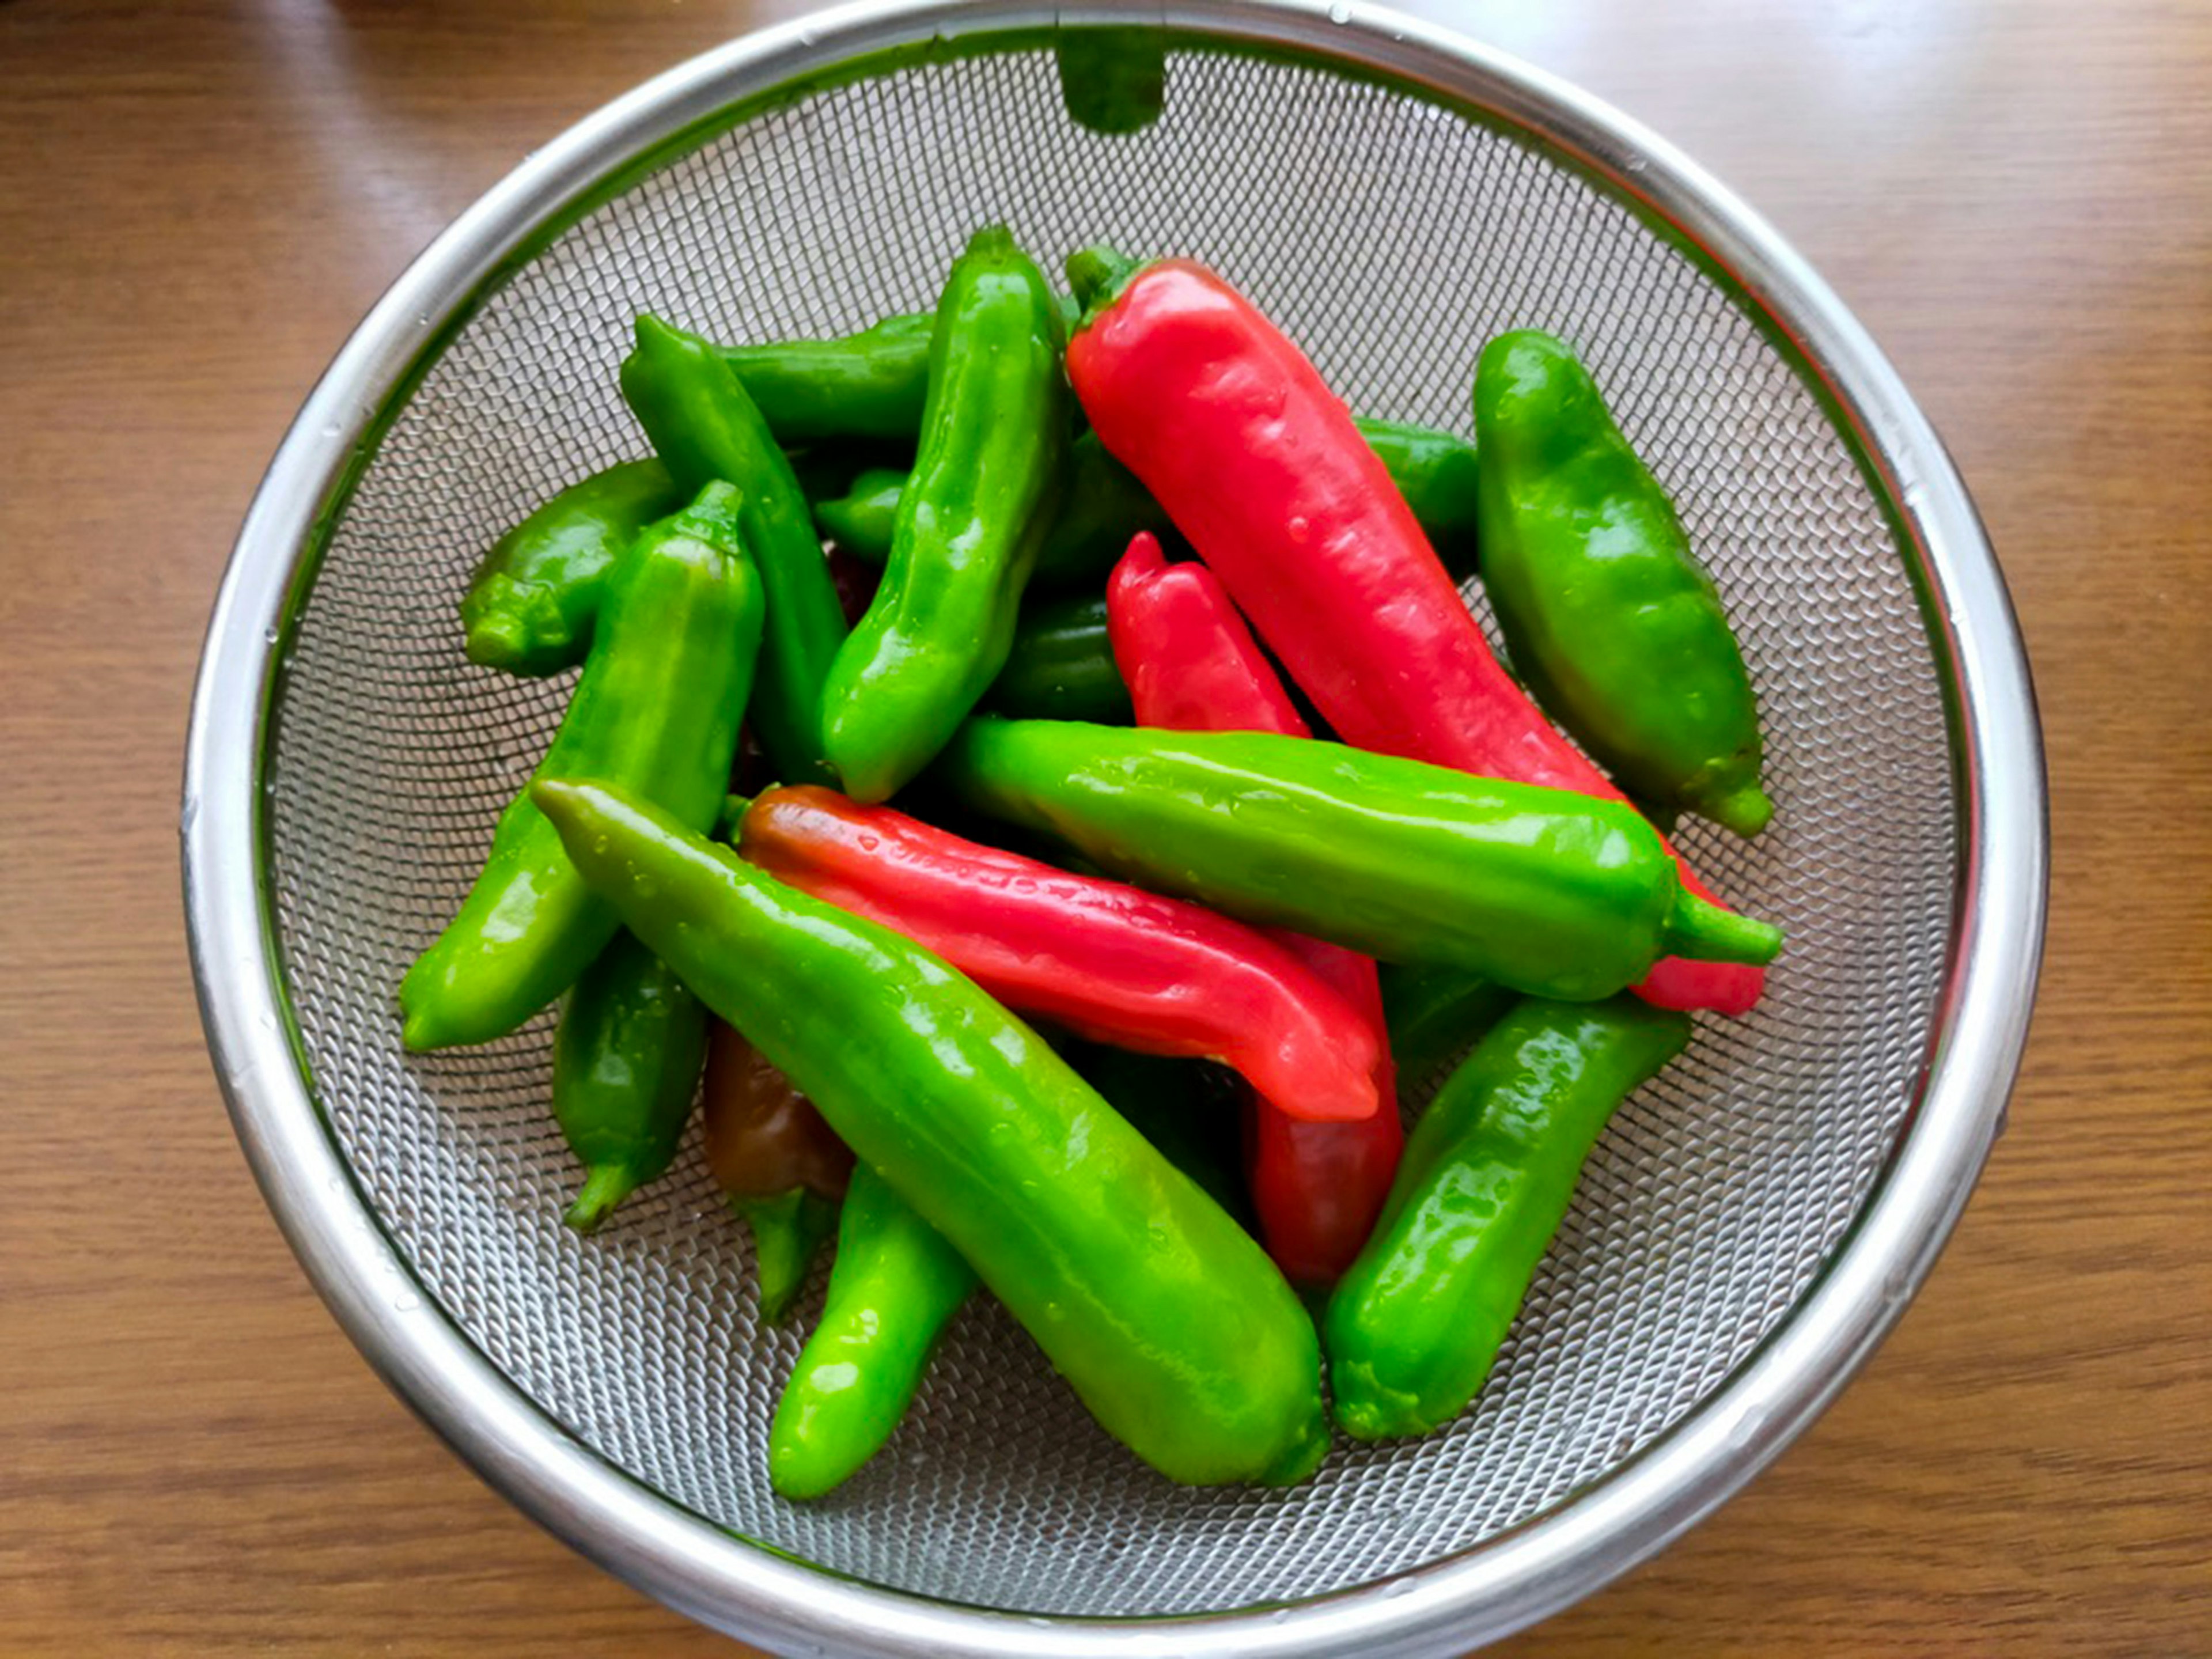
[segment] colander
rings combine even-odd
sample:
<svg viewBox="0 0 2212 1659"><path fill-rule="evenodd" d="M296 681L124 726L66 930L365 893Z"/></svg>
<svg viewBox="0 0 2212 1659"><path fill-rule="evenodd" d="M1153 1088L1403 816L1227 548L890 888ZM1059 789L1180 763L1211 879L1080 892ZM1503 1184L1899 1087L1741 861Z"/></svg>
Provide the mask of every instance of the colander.
<svg viewBox="0 0 2212 1659"><path fill-rule="evenodd" d="M1649 1554L1726 1498L1808 1425L1899 1315L1948 1232L1996 1132L2027 1023L2041 937L2046 849L2039 740L2024 658L1998 572L1960 479L1894 374L1829 291L1756 217L1664 143L1577 90L1490 50L1366 5L1194 0L1141 13L981 2L857 6L745 39L663 75L536 153L431 246L348 342L283 441L245 524L214 612L192 719L182 822L187 904L204 1019L238 1132L272 1208L317 1286L376 1369L495 1486L593 1560L696 1619L787 1653L1191 1656L1455 1653L1541 1618ZM956 1322L905 1426L844 1492L809 1507L777 1500L765 1479L766 1427L800 1337L758 1322L748 1248L692 1150L599 1237L577 1240L557 1220L574 1170L547 1114L550 1018L489 1047L416 1059L399 1050L393 988L465 890L495 820L556 725L566 685L512 680L465 663L453 608L478 551L557 486L644 448L615 386L630 318L646 308L732 340L838 331L927 304L967 233L999 219L1048 264L1089 240L1204 258L1256 297L1363 413L1468 429L1471 363L1492 331L1540 325L1574 340L1678 504L1738 621L1765 714L1777 823L1753 846L1692 823L1681 840L1716 886L1790 934L1764 1005L1744 1021L1707 1020L1692 1052L1618 1115L1478 1406L1426 1441L1336 1449L1317 1480L1293 1491L1176 1489L1105 1438L1005 1315L982 1300ZM1061 113L1051 28L1136 19L1170 31L1170 107L1141 134L1094 135Z"/></svg>

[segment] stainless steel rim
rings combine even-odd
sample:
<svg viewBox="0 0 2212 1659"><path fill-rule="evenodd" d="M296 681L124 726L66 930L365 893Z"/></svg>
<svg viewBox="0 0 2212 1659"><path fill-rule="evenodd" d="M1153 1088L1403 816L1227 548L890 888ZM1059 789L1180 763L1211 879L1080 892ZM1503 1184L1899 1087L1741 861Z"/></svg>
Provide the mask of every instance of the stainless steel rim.
<svg viewBox="0 0 2212 1659"><path fill-rule="evenodd" d="M283 628L312 568L316 528L382 409L429 339L459 315L516 244L569 209L610 172L735 101L854 55L927 39L1130 16L1100 4L1047 9L1006 0L901 0L854 5L746 38L678 67L596 113L531 157L453 225L396 283L347 343L285 436L245 521L212 615L190 726L181 830L186 912L203 1020L237 1132L272 1209L317 1288L374 1367L491 1484L592 1560L676 1608L721 1629L789 1650L1079 1659L1097 1656L1436 1655L1495 1639L1554 1612L1648 1557L1726 1499L1802 1432L1867 1358L1934 1264L1997 1133L2026 1035L2043 936L2048 845L2040 740L2025 656L2002 578L1961 480L1891 367L1829 289L1759 217L1671 147L1594 98L1504 55L1380 8L1310 0L1200 0L1146 9L1170 27L1316 51L1499 113L1540 134L1718 265L1788 335L1867 456L1925 571L1929 621L1960 752L1960 908L1917 1115L1850 1236L1824 1275L1749 1361L1674 1429L1570 1504L1449 1560L1376 1584L1261 1613L1134 1621L1034 1619L948 1606L842 1578L757 1547L668 1502L568 1438L423 1298L392 1294L408 1273L356 1186L316 1107L288 1030L262 874L259 771Z"/></svg>

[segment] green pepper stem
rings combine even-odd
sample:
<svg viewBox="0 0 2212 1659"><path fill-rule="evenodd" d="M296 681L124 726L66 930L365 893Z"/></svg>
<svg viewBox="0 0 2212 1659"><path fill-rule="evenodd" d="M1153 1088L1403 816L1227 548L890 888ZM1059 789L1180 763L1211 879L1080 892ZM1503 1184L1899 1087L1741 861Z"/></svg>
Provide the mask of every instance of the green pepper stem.
<svg viewBox="0 0 2212 1659"><path fill-rule="evenodd" d="M580 1233L588 1234L595 1231L619 1203L635 1189L636 1183L631 1170L620 1165L603 1164L589 1167L582 1188L562 1218L567 1224Z"/></svg>
<svg viewBox="0 0 2212 1659"><path fill-rule="evenodd" d="M524 659L530 642L520 619L504 611L494 611L477 617L466 628L465 653L470 660L480 665L514 672Z"/></svg>
<svg viewBox="0 0 2212 1659"><path fill-rule="evenodd" d="M973 233L966 245L965 252L969 255L984 254L1002 256L1017 253L1018 246L1009 228L1002 223L987 225Z"/></svg>
<svg viewBox="0 0 2212 1659"><path fill-rule="evenodd" d="M1073 292L1084 307L1085 319L1111 303L1138 268L1138 263L1102 244L1079 250L1067 257L1065 268Z"/></svg>
<svg viewBox="0 0 2212 1659"><path fill-rule="evenodd" d="M1664 933L1668 952L1692 960L1734 963L1761 966L1771 962L1779 953L1783 941L1782 931L1773 925L1732 912L1685 890L1679 896Z"/></svg>
<svg viewBox="0 0 2212 1659"><path fill-rule="evenodd" d="M1764 830L1773 816L1775 807L1771 799L1755 784L1748 784L1728 795L1697 803L1698 811L1746 840L1755 836Z"/></svg>
<svg viewBox="0 0 2212 1659"><path fill-rule="evenodd" d="M732 536L738 535L738 514L744 498L742 488L727 481L718 479L709 481L690 503L681 509L678 518L700 518L711 527Z"/></svg>

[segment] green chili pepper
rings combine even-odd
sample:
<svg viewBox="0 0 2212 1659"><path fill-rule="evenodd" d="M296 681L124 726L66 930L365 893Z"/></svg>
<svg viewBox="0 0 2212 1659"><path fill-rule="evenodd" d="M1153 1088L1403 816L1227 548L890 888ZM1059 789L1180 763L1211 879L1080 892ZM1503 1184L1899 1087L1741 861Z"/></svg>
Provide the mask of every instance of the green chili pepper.
<svg viewBox="0 0 2212 1659"><path fill-rule="evenodd" d="M812 511L818 532L842 550L866 562L880 565L887 556L893 535L899 500L909 475L893 467L875 467L859 472L844 493L813 501ZM1043 574L1044 566L1041 557L1037 575Z"/></svg>
<svg viewBox="0 0 2212 1659"><path fill-rule="evenodd" d="M1042 274L1001 226L979 231L954 265L938 311L924 426L913 482L902 495L891 550L877 597L832 664L823 696L823 746L848 793L869 803L884 799L927 763L993 681L1007 659L1021 597L1060 497L1066 450L1067 397L1059 358L1063 334L1058 308Z"/></svg>
<svg viewBox="0 0 2212 1659"><path fill-rule="evenodd" d="M1516 670L1544 708L1635 796L1697 811L1747 837L1764 829L1774 809L1759 783L1762 743L1750 679L1711 578L1697 560L1668 495L1620 433L1588 372L1565 344L1547 334L1525 331L1493 338L1480 357L1474 400L1483 464L1479 476L1483 576Z"/></svg>
<svg viewBox="0 0 2212 1659"><path fill-rule="evenodd" d="M642 527L683 506L685 498L659 460L624 462L602 471L557 493L499 539L478 566L459 606L468 659L477 664L524 675L547 676L577 664L586 653L606 569Z"/></svg>
<svg viewBox="0 0 2212 1659"><path fill-rule="evenodd" d="M1477 447L1456 434L1417 425L1361 419L1354 422L1368 445L1382 461L1444 566L1455 580L1465 581L1478 571Z"/></svg>
<svg viewBox="0 0 2212 1659"><path fill-rule="evenodd" d="M968 1263L872 1170L862 1164L852 1173L822 1320L803 1350L779 1403L770 1434L769 1464L773 1485L787 1498L819 1497L848 1479L878 1451L906 1413L939 1338L976 1281ZM1203 1099L1192 1064L1096 1045L1069 1042L1060 1051L1106 1102L1249 1231L1247 1203L1231 1170L1236 1125L1224 1102Z"/></svg>
<svg viewBox="0 0 2212 1659"><path fill-rule="evenodd" d="M1684 1048L1692 1030L1689 1018L1623 997L1592 1006L1528 1000L1507 1014L1453 1076L1415 1127L1377 1230L1332 1296L1324 1326L1337 1421L1363 1440L1429 1432L1458 1414L1479 1393L1551 1240L1567 1212L1582 1165L1617 1105Z"/></svg>
<svg viewBox="0 0 2212 1659"><path fill-rule="evenodd" d="M922 426L935 312L893 315L862 331L826 339L799 339L714 348L716 354L734 370L779 442L787 446L854 440L890 441L911 446ZM1071 297L1055 299L1065 326L1073 326L1079 309Z"/></svg>
<svg viewBox="0 0 2212 1659"><path fill-rule="evenodd" d="M1160 27L1061 27L1055 33L1054 56L1064 106L1072 120L1091 131L1109 135L1130 135L1154 125L1164 112L1166 93L1166 33Z"/></svg>
<svg viewBox="0 0 2212 1659"><path fill-rule="evenodd" d="M1164 536L1174 533L1166 516L1133 476L1109 454L1093 434L1085 434L1070 444L1063 500L1039 548L1033 580L1040 586L1071 586L1099 580L1140 530ZM863 562L882 563L889 556L897 508L908 476L887 467L863 471L843 496L818 501L814 508L817 526L842 549Z"/></svg>
<svg viewBox="0 0 2212 1659"><path fill-rule="evenodd" d="M597 783L545 781L534 793L580 865L633 929L812 1100L833 1128L975 1268L1106 1428L1170 1478L1191 1484L1304 1479L1326 1450L1316 1333L1296 1299L1256 1245L1023 1024L941 960L899 935L784 886L651 806Z"/></svg>
<svg viewBox="0 0 2212 1659"><path fill-rule="evenodd" d="M1423 1080L1447 1061L1461 1056L1517 999L1513 993L1458 968L1391 964L1380 971L1380 982L1392 1055L1401 1078L1413 1081Z"/></svg>
<svg viewBox="0 0 2212 1659"><path fill-rule="evenodd" d="M965 1260L868 1165L855 1166L846 1196L823 1311L780 1398L769 1434L769 1464L773 1487L787 1498L819 1498L847 1480L881 1448L903 1417L942 1331L973 1289L976 1276Z"/></svg>
<svg viewBox="0 0 2212 1659"><path fill-rule="evenodd" d="M762 589L739 534L738 490L713 483L686 510L642 532L609 574L589 654L559 729L533 777L580 775L617 781L659 803L681 822L703 829L713 823L722 803L748 696L762 626ZM399 989L405 1046L418 1050L488 1041L513 1030L573 984L611 939L618 924L612 908L593 896L525 789L500 817L483 872L447 929L411 967Z"/></svg>
<svg viewBox="0 0 2212 1659"><path fill-rule="evenodd" d="M783 781L829 781L820 738L823 684L845 634L844 617L807 503L790 465L742 385L707 343L645 315L635 325L636 348L621 367L623 394L679 485L696 489L719 477L741 487L740 523L765 599L765 629L760 650L759 692L750 715L762 745Z"/></svg>
<svg viewBox="0 0 2212 1659"><path fill-rule="evenodd" d="M1255 732L1180 732L981 717L970 720L946 751L938 774L970 806L1054 834L1109 870L1258 922L1283 926L1387 960L1457 966L1528 994L1595 1000L1640 979L1662 955L1764 963L1779 951L1779 930L1702 900L1681 888L1674 860L1656 832L1626 803L1493 779L1316 740Z"/></svg>
<svg viewBox="0 0 2212 1659"><path fill-rule="evenodd" d="M994 710L1012 716L1078 720L1122 725L1133 718L1131 698L1116 665L1108 634L1106 599L1103 594L1079 595L1024 605L1006 661L985 699Z"/></svg>
<svg viewBox="0 0 2212 1659"><path fill-rule="evenodd" d="M672 1161L694 1102L705 1056L706 1013L696 998L651 951L626 932L619 933L578 981L562 1014L553 1048L552 1098L555 1115L572 1150L586 1168L586 1181L563 1218L578 1231L592 1232L629 1194L664 1173Z"/></svg>
<svg viewBox="0 0 2212 1659"><path fill-rule="evenodd" d="M1176 532L1167 515L1132 473L1108 453L1094 434L1085 434L1071 446L1066 496L1040 551L1033 580L1038 586L1072 586L1101 580L1140 532L1169 538ZM1355 423L1383 461L1449 571L1462 581L1476 573L1476 451L1465 439L1432 428L1362 419ZM878 467L859 474L847 495L817 501L814 511L819 529L854 557L878 563L886 558L904 474Z"/></svg>
<svg viewBox="0 0 2212 1659"><path fill-rule="evenodd" d="M768 1325L781 1324L792 1310L816 1254L838 1225L841 1203L803 1188L792 1188L768 1197L725 1200L730 1210L749 1227L755 1245L760 1321Z"/></svg>
<svg viewBox="0 0 2212 1659"><path fill-rule="evenodd" d="M716 354L733 369L777 440L787 445L848 439L912 440L921 424L933 314L894 315L858 333L827 340L796 339L752 345L717 347Z"/></svg>

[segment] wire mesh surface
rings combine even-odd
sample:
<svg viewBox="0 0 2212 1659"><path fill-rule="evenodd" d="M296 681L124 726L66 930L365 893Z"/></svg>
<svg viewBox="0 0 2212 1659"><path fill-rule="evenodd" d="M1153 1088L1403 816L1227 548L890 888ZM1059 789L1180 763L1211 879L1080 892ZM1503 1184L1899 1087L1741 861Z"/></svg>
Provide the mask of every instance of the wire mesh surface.
<svg viewBox="0 0 2212 1659"><path fill-rule="evenodd" d="M268 788L279 951L322 1110L370 1203L426 1292L511 1379L591 1449L678 1503L751 1538L848 1575L950 1601L1038 1613L1127 1614L1227 1609L1352 1587L1464 1550L1563 1501L1677 1421L1769 1333L1838 1244L1910 1114L1945 950L1955 871L1949 752L1937 679L1911 584L1881 510L1817 403L1727 294L1620 206L1532 147L1378 83L1250 56L1176 55L1167 118L1141 136L1102 138L1065 120L1049 56L1029 51L907 68L809 97L732 131L583 219L489 299L428 372L364 474L305 605L281 699ZM997 219L1049 265L1086 241L1205 258L1275 316L1361 412L1468 430L1469 374L1482 341L1507 326L1549 327L1581 348L1631 437L1669 486L1738 623L1763 708L1777 821L1754 847L1691 823L1680 843L1717 889L1790 934L1762 1007L1742 1022L1706 1019L1693 1048L1614 1119L1481 1401L1447 1431L1416 1443L1338 1448L1316 1480L1295 1491L1183 1491L1152 1474L1097 1430L1012 1322L981 1300L956 1322L907 1423L878 1461L825 1503L787 1504L768 1486L765 1433L820 1287L784 1331L757 1323L749 1246L719 1203L695 1144L597 1238L579 1241L557 1219L576 1173L547 1112L551 1017L488 1048L413 1058L400 1052L393 990L472 879L493 825L556 726L568 682L522 683L465 662L453 606L480 550L550 492L644 447L615 386L631 317L642 309L732 340L841 331L927 304L969 232Z"/></svg>

